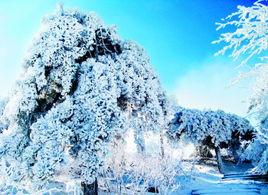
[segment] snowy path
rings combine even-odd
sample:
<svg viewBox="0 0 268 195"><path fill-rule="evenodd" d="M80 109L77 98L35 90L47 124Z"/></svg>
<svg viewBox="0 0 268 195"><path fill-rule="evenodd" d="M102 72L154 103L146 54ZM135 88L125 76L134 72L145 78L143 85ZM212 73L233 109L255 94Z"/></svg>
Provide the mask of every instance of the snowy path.
<svg viewBox="0 0 268 195"><path fill-rule="evenodd" d="M226 175L220 174L216 166L206 165L197 165L196 167L197 171L193 175L191 179L187 180L187 178L178 177L178 181L181 185L181 189L175 192L171 193L171 195L221 195L219 194L228 195L251 195L255 194L268 195L268 175L264 176L251 175L251 176L242 173L246 170L240 169L236 170L231 168L226 169Z"/></svg>
<svg viewBox="0 0 268 195"><path fill-rule="evenodd" d="M260 194L268 194L267 187L266 185L266 187L260 184L252 184L230 183L226 183L222 182L217 185L211 186L208 187L210 188L203 188L192 190L191 194L194 195L203 195L222 194L226 195L229 194L241 195Z"/></svg>
<svg viewBox="0 0 268 195"><path fill-rule="evenodd" d="M242 195L257 195L261 194L260 189L258 188L254 188L242 186L243 187L238 186L237 187L225 188L227 187L209 189L205 189L193 190L191 194L194 195L214 195L219 194L225 195L229 194Z"/></svg>
<svg viewBox="0 0 268 195"><path fill-rule="evenodd" d="M262 176L255 175L235 174L228 174L223 177L219 182L206 186L201 187L193 190L191 192L192 195L205 195L220 194L229 195L227 194L244 195L248 195L261 194L265 195L268 194L268 185L267 183L268 179L268 175Z"/></svg>

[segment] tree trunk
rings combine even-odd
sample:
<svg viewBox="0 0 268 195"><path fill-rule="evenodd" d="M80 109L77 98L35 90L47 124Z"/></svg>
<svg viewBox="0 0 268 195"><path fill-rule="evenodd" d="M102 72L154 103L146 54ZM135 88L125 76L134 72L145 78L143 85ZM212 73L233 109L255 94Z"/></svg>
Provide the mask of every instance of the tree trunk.
<svg viewBox="0 0 268 195"><path fill-rule="evenodd" d="M137 149L137 152L140 154L144 154L145 150L145 142L144 137L142 132L138 132L140 131L136 129L134 131L134 137Z"/></svg>
<svg viewBox="0 0 268 195"><path fill-rule="evenodd" d="M240 149L240 145L241 145L239 142L239 140L232 140L230 146L231 144L231 151L233 155L234 160L236 163L239 162L239 155L237 151Z"/></svg>
<svg viewBox="0 0 268 195"><path fill-rule="evenodd" d="M81 186L83 194L84 195L98 195L98 186L97 177L94 182L91 184L87 184L83 182L82 181Z"/></svg>
<svg viewBox="0 0 268 195"><path fill-rule="evenodd" d="M217 162L218 166L219 172L223 174L223 165L224 167L222 159L220 152L220 148L218 147L215 148Z"/></svg>
<svg viewBox="0 0 268 195"><path fill-rule="evenodd" d="M197 153L200 157L205 158L212 158L213 156L210 151L208 147L203 145L202 146L198 146L197 149Z"/></svg>
<svg viewBox="0 0 268 195"><path fill-rule="evenodd" d="M161 129L160 136L160 149L161 155L163 158L165 154L164 151L164 142L163 133Z"/></svg>

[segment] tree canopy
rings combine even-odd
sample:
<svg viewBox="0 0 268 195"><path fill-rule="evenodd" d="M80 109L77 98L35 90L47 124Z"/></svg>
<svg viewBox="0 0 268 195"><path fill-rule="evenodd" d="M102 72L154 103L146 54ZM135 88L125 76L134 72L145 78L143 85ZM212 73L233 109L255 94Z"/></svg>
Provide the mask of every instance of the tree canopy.
<svg viewBox="0 0 268 195"><path fill-rule="evenodd" d="M194 109L187 109L180 107L178 107L171 122L170 121L169 129L167 132L170 138L176 141L183 137L191 141L197 146L206 146L213 149L217 147L224 148L229 148L233 152L233 156L237 158L236 150L241 146L243 141L249 141L253 139L254 134L254 130L249 121L243 118L233 114L229 114L224 112L220 110L216 111L202 111Z"/></svg>
<svg viewBox="0 0 268 195"><path fill-rule="evenodd" d="M44 18L41 26L41 30L33 42L23 64L24 69L11 94L3 111L1 122L5 127L0 137L1 176L12 182L23 184L30 181L38 186L50 179L58 179L63 175L67 178L77 178L86 183L92 183L97 176L106 154L106 146L111 140L131 127L135 127L135 122L146 121L146 125L138 131L152 130L157 131L163 128L167 111L167 101L158 79L151 67L149 59L142 48L133 42L121 40L116 32L115 27L106 26L94 13L86 14L72 10L65 10L61 8L55 13Z"/></svg>

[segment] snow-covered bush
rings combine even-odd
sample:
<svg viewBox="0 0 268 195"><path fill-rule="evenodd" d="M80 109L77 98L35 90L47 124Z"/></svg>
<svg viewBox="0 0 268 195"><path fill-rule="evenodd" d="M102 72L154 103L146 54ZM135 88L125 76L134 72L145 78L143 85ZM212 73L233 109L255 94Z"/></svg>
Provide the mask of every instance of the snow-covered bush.
<svg viewBox="0 0 268 195"><path fill-rule="evenodd" d="M268 81L267 77L268 69L268 57L267 53L268 47L268 11L267 0L258 0L253 5L248 7L242 6L238 6L238 10L230 15L221 23L217 23L218 27L217 30L223 29L227 28L228 32L222 33L219 40L212 42L215 43L223 43L226 45L216 54L223 54L229 51L231 52L231 57L235 59L241 59L241 65L248 65L249 71L240 75L239 79L246 77L251 77L255 79L253 85L250 99L249 112L254 121L257 122L258 135L256 137L256 142L251 145L247 151L250 153L245 156L250 156L255 149L257 155L258 153L260 144L266 149L263 151L263 155L258 155L254 158L259 162L255 170L264 173L268 173L268 158L266 154L268 153L268 132L267 127L265 124L268 117Z"/></svg>
<svg viewBox="0 0 268 195"><path fill-rule="evenodd" d="M106 26L95 14L84 14L77 11L67 11L60 8L57 12L46 17L42 22L41 31L35 39L23 65L24 69L21 77L18 81L3 111L2 121L8 125L0 136L0 167L1 175L7 182L23 184L30 183L37 187L51 180L59 180L63 178L66 180L75 179L87 184L92 183L99 174L99 170L102 165L107 153L107 145L115 136L120 137L121 133L135 126L136 121L146 121L146 126L140 127L138 131L152 130L157 131L163 128L167 111L166 107L167 101L158 79L152 68L144 50L135 43L121 40L113 27Z"/></svg>
<svg viewBox="0 0 268 195"><path fill-rule="evenodd" d="M241 145L241 141L248 141L253 139L254 131L249 121L233 114L229 114L224 112L220 110L216 111L203 111L192 109L187 109L179 107L175 113L174 117L170 123L170 127L167 133L170 138L176 140L174 141L181 139L182 137L187 139L194 143L197 146L202 146L204 145L210 148L215 149L216 147L225 148L229 148L231 151L233 156L237 159L238 157L237 151Z"/></svg>
<svg viewBox="0 0 268 195"><path fill-rule="evenodd" d="M112 145L109 157L107 161L105 161L103 169L102 187L105 191L112 192L116 192L124 194L142 194L149 191L159 192L161 194L168 194L168 192L175 191L180 187L178 181L176 181L176 176L183 174L181 163L181 159L172 157L171 155L167 154L163 157L159 153L151 154L131 153L123 149L125 146L125 142L117 142L116 144Z"/></svg>
<svg viewBox="0 0 268 195"><path fill-rule="evenodd" d="M252 119L256 122L257 130L256 143L249 146L248 150L245 151L249 154L244 155L254 162L256 166L252 171L264 174L268 172L268 154L267 156L268 150L268 81L267 77L268 71L268 63L266 64L262 64L255 68L252 73L256 79L252 89L253 93L251 96L249 110ZM262 153L259 152L262 151ZM268 45L268 40L267 43Z"/></svg>
<svg viewBox="0 0 268 195"><path fill-rule="evenodd" d="M268 146L266 146L258 139L254 139L254 141L250 144L249 145L244 152L241 157L244 160L249 160L253 162L255 164L257 164L260 159L260 158L262 155L262 154L266 148Z"/></svg>

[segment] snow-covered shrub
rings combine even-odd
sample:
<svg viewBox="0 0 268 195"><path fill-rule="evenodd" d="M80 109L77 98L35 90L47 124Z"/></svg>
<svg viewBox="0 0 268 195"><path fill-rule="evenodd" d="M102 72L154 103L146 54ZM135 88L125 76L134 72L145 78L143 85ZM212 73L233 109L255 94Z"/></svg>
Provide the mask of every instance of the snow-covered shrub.
<svg viewBox="0 0 268 195"><path fill-rule="evenodd" d="M253 86L253 93L250 100L250 104L249 111L251 118L255 121L257 128L257 134L255 143L251 144L245 152L246 159L252 160L256 166L253 170L255 172L264 174L268 172L268 155L267 157L268 149L268 81L267 77L268 71L268 64L263 64L258 67L252 71L256 78L255 82Z"/></svg>
<svg viewBox="0 0 268 195"><path fill-rule="evenodd" d="M268 117L268 81L267 77L268 69L268 57L267 53L268 47L268 11L267 0L258 0L253 5L248 7L242 6L237 6L238 10L227 17L221 23L217 23L218 27L217 30L223 29L227 28L228 32L222 33L219 39L212 43L223 43L226 45L216 54L224 54L229 51L230 51L232 58L237 59L241 58L241 65L249 65L249 71L240 75L239 79L246 77L254 78L254 82L250 99L249 112L254 121L257 122L257 127L258 134L256 137L257 141L250 146L246 152L250 152L244 156L250 156L255 149L257 156L254 158L260 163L254 171L260 170L261 173L267 173L268 169L267 160L268 130L265 124ZM255 143L261 143L265 148L262 155L259 154L259 144Z"/></svg>
<svg viewBox="0 0 268 195"><path fill-rule="evenodd" d="M259 139L255 139L252 143L248 145L248 146L245 150L241 157L243 161L244 160L248 160L252 161L256 166L258 162L259 162L262 155L262 154L267 147L267 145L263 144Z"/></svg>
<svg viewBox="0 0 268 195"><path fill-rule="evenodd" d="M233 114L229 114L224 112L220 110L216 111L203 111L192 109L187 109L179 107L177 111L175 111L174 117L170 123L170 127L167 133L170 139L178 140L183 137L193 142L196 146L200 146L204 145L214 149L214 148L218 147L223 148L227 148L231 149L233 154L236 159L238 154L236 153L240 146L242 141L248 141L253 139L254 131L249 121Z"/></svg>
<svg viewBox="0 0 268 195"><path fill-rule="evenodd" d="M125 148L124 142L119 142L111 147L110 154L107 161L105 161L104 165L102 183L102 188L109 192L114 192L130 194L142 194L149 191L159 192L161 194L167 194L168 192L177 190L180 187L178 181L176 181L176 176L183 174L181 163L181 159L172 157L171 155L167 154L164 157L159 154L152 154L130 153L122 148Z"/></svg>
<svg viewBox="0 0 268 195"><path fill-rule="evenodd" d="M63 178L66 180L75 179L88 184L92 183L99 174L99 170L105 158L108 143L116 136L120 137L121 133L131 128L135 128L135 122L146 121L146 125L142 126L138 131L152 130L157 131L163 127L167 113L166 105L167 101L158 79L152 68L144 50L135 43L121 40L118 36L114 27L107 26L94 14L84 14L77 11L67 11L60 8L57 12L46 17L42 22L41 31L35 39L23 64L24 69L21 77L17 82L3 112L2 119L8 125L0 136L0 167L1 175L7 182L23 184L30 183L36 188L50 180L59 180Z"/></svg>
<svg viewBox="0 0 268 195"><path fill-rule="evenodd" d="M242 160L249 160L256 166L250 171L256 173L266 174L268 170L268 140L266 136L268 135L259 132L264 132L268 130L266 129L264 130L258 131L256 137L252 143L250 143L242 154L241 157ZM265 128L265 126L261 126L260 128Z"/></svg>
<svg viewBox="0 0 268 195"><path fill-rule="evenodd" d="M252 162L255 167L251 170L249 171L256 174L267 174L268 172L268 143L266 139L263 139L259 137L259 134L258 137L253 141L255 142L250 143L244 152L242 153L241 158L243 160L248 160Z"/></svg>

